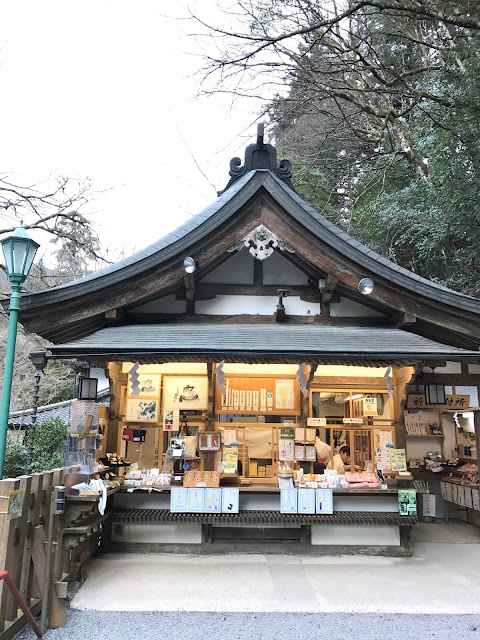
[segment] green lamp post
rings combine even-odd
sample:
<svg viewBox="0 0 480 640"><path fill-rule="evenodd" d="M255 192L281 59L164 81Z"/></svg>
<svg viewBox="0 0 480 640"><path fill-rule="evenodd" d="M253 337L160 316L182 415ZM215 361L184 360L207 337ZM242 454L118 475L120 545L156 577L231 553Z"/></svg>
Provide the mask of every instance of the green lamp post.
<svg viewBox="0 0 480 640"><path fill-rule="evenodd" d="M16 228L13 234L0 242L3 250L7 275L12 287L9 310L9 325L5 357L4 381L3 386L0 413L0 480L3 476L3 472L8 424L16 340L18 319L21 301L20 294L21 285L26 278L32 265L37 250L40 245L29 237L22 225L21 226Z"/></svg>

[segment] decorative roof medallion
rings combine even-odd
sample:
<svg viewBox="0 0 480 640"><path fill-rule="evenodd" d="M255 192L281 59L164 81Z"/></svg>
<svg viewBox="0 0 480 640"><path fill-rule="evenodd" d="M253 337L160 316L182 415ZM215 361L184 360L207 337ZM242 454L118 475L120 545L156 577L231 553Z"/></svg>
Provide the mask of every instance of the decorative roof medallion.
<svg viewBox="0 0 480 640"><path fill-rule="evenodd" d="M249 249L250 254L259 260L264 260L272 254L275 248L291 253L296 253L292 247L281 240L272 232L263 225L259 225L242 239L226 250L230 252L238 251L245 247Z"/></svg>
<svg viewBox="0 0 480 640"><path fill-rule="evenodd" d="M256 143L246 146L245 153L244 166L241 165L241 159L235 156L230 162L230 180L225 188L216 194L219 196L230 188L237 180L250 171L260 169L265 169L270 171L283 181L286 185L296 192L291 180L292 174L292 164L288 159L281 160L277 168L277 158L276 147L264 142L264 124L262 123L257 125L257 139Z"/></svg>

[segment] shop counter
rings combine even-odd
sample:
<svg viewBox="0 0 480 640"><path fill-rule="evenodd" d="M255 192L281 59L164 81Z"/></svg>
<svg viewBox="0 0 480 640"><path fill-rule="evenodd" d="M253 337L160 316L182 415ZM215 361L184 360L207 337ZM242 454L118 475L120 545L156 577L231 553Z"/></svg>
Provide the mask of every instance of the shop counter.
<svg viewBox="0 0 480 640"><path fill-rule="evenodd" d="M398 489L333 489L334 513L330 515L280 514L280 490L277 486L261 484L239 487L239 514L170 513L170 487L152 491L140 488L124 487L113 496L112 525L112 549L124 550L160 551L185 549L208 553L231 551L261 552L266 550L271 551L319 553L342 553L355 552L391 555L411 555L410 531L417 521L416 517L398 515Z"/></svg>

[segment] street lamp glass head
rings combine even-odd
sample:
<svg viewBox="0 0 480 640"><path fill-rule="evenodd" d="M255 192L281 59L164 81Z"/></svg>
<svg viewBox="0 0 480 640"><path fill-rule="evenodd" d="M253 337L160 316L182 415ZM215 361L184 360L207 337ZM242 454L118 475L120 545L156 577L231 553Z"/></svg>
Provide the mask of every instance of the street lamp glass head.
<svg viewBox="0 0 480 640"><path fill-rule="evenodd" d="M18 227L11 236L7 237L1 241L8 278L11 280L19 280L23 282L27 276L31 267L37 250L40 245L30 238L23 227Z"/></svg>
<svg viewBox="0 0 480 640"><path fill-rule="evenodd" d="M358 287L359 292L363 294L363 295L367 295L371 294L374 288L374 283L372 279L368 278L364 278L359 282Z"/></svg>
<svg viewBox="0 0 480 640"><path fill-rule="evenodd" d="M191 257L186 257L183 262L183 265L186 272L190 274L195 272L197 267L197 264L195 260Z"/></svg>

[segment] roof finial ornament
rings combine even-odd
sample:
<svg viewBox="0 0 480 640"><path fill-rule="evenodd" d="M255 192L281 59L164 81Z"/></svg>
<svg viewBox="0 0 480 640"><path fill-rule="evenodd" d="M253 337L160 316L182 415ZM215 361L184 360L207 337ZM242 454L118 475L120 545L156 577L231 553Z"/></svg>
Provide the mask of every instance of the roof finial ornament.
<svg viewBox="0 0 480 640"><path fill-rule="evenodd" d="M265 127L264 123L258 123L257 128L257 146L259 146L260 147L264 145L264 127Z"/></svg>
<svg viewBox="0 0 480 640"><path fill-rule="evenodd" d="M245 150L245 154L244 165L242 166L240 158L236 157L230 161L230 179L224 190L218 192L219 196L226 191L240 178L250 171L261 170L267 170L274 174L279 178L294 191L295 190L291 182L292 170L291 162L283 159L277 167L277 156L275 146L264 142L265 123L258 123L257 128L257 139L255 144L248 145Z"/></svg>

